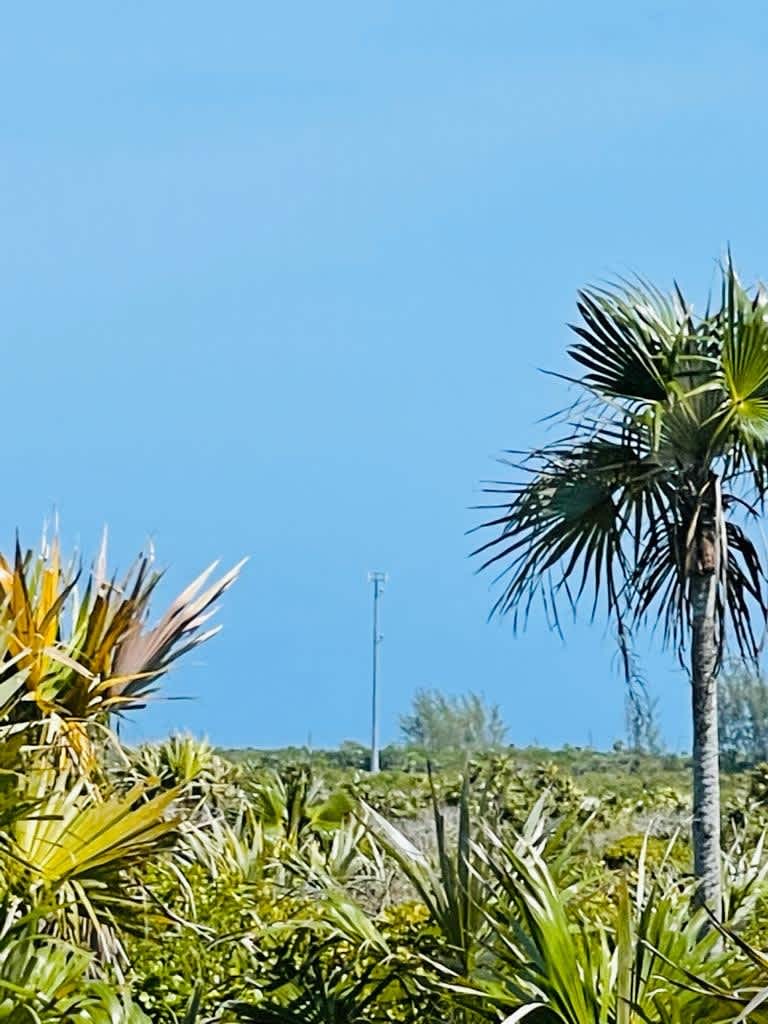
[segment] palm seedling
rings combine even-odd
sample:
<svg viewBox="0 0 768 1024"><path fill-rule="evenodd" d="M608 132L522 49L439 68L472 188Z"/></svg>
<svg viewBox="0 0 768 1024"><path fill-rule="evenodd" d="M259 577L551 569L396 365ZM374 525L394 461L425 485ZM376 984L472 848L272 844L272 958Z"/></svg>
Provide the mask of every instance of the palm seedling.
<svg viewBox="0 0 768 1024"><path fill-rule="evenodd" d="M114 758L114 764L109 774L118 787L127 788L139 781L155 788L177 789L185 806L187 823L196 817L205 820L222 813L237 817L245 801L245 796L239 784L240 772L238 766L218 755L208 741L191 735L174 733L162 743L146 743L138 747L121 751L124 756Z"/></svg>
<svg viewBox="0 0 768 1024"><path fill-rule="evenodd" d="M320 929L311 922L295 923L288 933L261 1000L255 1004L235 1000L225 1007L244 1024L373 1024L403 1018L402 1013L412 1002L413 994L406 978L398 971L398 964L374 924L363 915L355 912L340 894L324 904L324 923Z"/></svg>
<svg viewBox="0 0 768 1024"><path fill-rule="evenodd" d="M300 849L305 842L319 836L330 836L348 820L354 805L350 797L341 789L327 794L323 781L312 773L310 765L288 765L281 771L269 771L254 773L250 780L246 777L244 785L257 819L261 824L266 837L273 841L278 848L287 852Z"/></svg>
<svg viewBox="0 0 768 1024"><path fill-rule="evenodd" d="M72 781L66 773L43 767L28 770L21 793L23 799L33 803L34 812L16 818L1 837L0 862L3 868L3 890L31 913L46 920L46 932L97 951L101 961L119 969L126 961L120 932L138 925L137 919L148 914L162 920L162 912L146 907L140 869L176 838L178 819L172 815L172 804L179 791L169 790L144 800L145 791L141 785L124 794L102 797L81 777Z"/></svg>
<svg viewBox="0 0 768 1024"><path fill-rule="evenodd" d="M56 940L25 935L17 936L10 941L4 941L0 950L0 1020L8 1024L112 1024L118 1020L121 1024L150 1024L149 1019L128 995L120 993L111 986L88 976L92 957L81 950Z"/></svg>
<svg viewBox="0 0 768 1024"><path fill-rule="evenodd" d="M626 881L620 883L611 926L588 923L573 910L568 893L561 890L552 878L540 849L490 833L478 854L486 861L497 895L486 907L495 962L486 996L507 1010L506 1024L526 1020L540 1024L699 1024L731 1021L755 990L752 972L721 949L716 931L702 928L707 913L703 908L691 915L687 892L677 883L648 878L643 849L632 893ZM755 1023L768 1017L755 1016Z"/></svg>
<svg viewBox="0 0 768 1024"><path fill-rule="evenodd" d="M460 795L458 828L454 842L448 836L445 818L432 785L432 810L435 830L436 854L434 860L418 848L398 829L372 808L364 804L365 818L371 830L385 850L396 862L422 902L445 940L447 951L446 971L458 977L467 977L473 972L476 958L481 947L485 920L482 909L486 884L483 869L472 847L474 829L470 808L470 784L468 774L464 773Z"/></svg>

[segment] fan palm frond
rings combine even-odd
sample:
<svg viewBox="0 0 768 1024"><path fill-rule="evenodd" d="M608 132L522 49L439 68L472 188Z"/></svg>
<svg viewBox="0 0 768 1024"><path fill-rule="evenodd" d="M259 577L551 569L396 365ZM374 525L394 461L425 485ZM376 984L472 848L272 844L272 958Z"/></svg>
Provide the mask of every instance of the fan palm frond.
<svg viewBox="0 0 768 1024"><path fill-rule="evenodd" d="M618 623L620 637L640 621L662 619L664 639L682 651L690 624L689 577L698 560L701 529L711 528L717 548L719 634L722 642L728 626L741 652L755 656L762 636L752 620L764 622L768 613L768 580L757 542L749 533L754 524L748 492L760 503L765 492L768 457L768 308L762 288L752 297L742 288L730 261L724 266L721 308L697 321L678 291L666 297L648 286L587 291L580 294L581 324L574 327L580 339L568 352L585 372L575 380L590 399L566 437L524 455L517 465L519 479L487 485L486 492L496 496L495 513L478 527L492 536L474 551L482 569L493 569L502 587L492 612L511 613L520 626L538 595L558 622L558 602L565 598L570 607L588 592L593 609L602 596L608 613Z"/></svg>
<svg viewBox="0 0 768 1024"><path fill-rule="evenodd" d="M5 699L15 701L15 709L7 708L10 721L46 721L46 743L58 742L86 766L93 763L89 722L105 722L110 715L142 708L157 689L158 682L181 656L211 638L219 629L209 625L217 600L236 580L243 563L211 582L216 562L180 593L155 625L149 625L150 601L163 574L153 569L151 556L141 556L123 581L106 578L106 539L88 577L82 595L77 586L82 572L62 562L57 538L36 555L30 551L23 553L18 543L12 563L0 556L0 710ZM30 699L19 703L19 692L22 682Z"/></svg>

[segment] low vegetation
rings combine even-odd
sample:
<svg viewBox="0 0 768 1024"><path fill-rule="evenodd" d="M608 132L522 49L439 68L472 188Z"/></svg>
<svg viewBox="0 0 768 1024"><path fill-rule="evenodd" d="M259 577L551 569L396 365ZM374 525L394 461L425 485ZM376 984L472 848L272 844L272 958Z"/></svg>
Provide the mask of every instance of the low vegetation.
<svg viewBox="0 0 768 1024"><path fill-rule="evenodd" d="M159 744L126 748L112 727L124 711L139 711L176 657L206 638L211 605L236 577L236 569L212 583L202 575L151 626L148 605L159 578L147 558L119 585L108 574L103 550L83 586L52 545L1 564L0 793L0 1021L98 1024L305 1024L541 1022L670 1022L768 1020L764 925L768 768L760 765L726 777L723 854L725 924L714 926L703 909L693 910L687 759L628 750L520 750L502 745L503 725L481 698L444 700L422 692L404 726L428 710L433 722L429 748L403 744L384 750L384 772L366 773L367 750L351 743L335 751L219 752L204 740L178 734Z"/></svg>
<svg viewBox="0 0 768 1024"><path fill-rule="evenodd" d="M764 853L764 829L768 825L767 768L726 776L723 856L727 924L715 930L704 911L692 909L692 856L689 842L688 766L684 758L569 750L552 753L508 748L459 761L453 751L432 771L417 750L399 752L408 762L372 776L353 766L342 766L340 753L251 752L234 760L189 737L128 752L130 766L139 765L142 778L147 760L163 765L161 788L187 808L175 845L157 858L152 893L168 915L165 934L175 933L175 941L160 941L151 927L129 941L135 997L152 1020L173 1022L192 1007L206 1021L319 1022L410 1021L469 1023L530 1018L533 1021L736 1021L768 984L761 953L768 858ZM136 767L119 769L120 787L135 785ZM742 1019L768 1020L768 1002ZM184 765L196 763L199 774L189 779Z"/></svg>

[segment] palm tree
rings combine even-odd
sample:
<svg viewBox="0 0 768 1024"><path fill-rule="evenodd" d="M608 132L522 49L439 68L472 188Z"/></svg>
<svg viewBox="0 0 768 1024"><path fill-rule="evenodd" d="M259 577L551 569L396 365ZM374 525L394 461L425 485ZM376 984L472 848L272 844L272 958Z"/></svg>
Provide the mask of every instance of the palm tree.
<svg viewBox="0 0 768 1024"><path fill-rule="evenodd" d="M720 298L699 317L677 287L668 295L642 281L586 289L579 293L580 322L572 327L579 339L567 352L579 369L569 380L580 390L575 403L556 421L564 424L561 438L526 453L508 453L503 461L517 470L518 480L490 483L485 490L500 496L490 520L477 527L494 533L475 553L483 556L482 568L496 566L503 588L492 613L511 613L515 628L524 624L533 601L541 597L553 625L559 629L558 607L564 600L573 608L583 597L594 615L601 601L615 627L627 679L633 678L632 630L644 624L658 625L662 639L690 664L693 729L693 844L699 899L718 915L721 902L718 749L716 676L726 640L731 639L743 654L756 658L768 607L765 567L751 534L763 502L768 471L768 296L760 284L750 292L741 285L729 256L722 268Z"/></svg>

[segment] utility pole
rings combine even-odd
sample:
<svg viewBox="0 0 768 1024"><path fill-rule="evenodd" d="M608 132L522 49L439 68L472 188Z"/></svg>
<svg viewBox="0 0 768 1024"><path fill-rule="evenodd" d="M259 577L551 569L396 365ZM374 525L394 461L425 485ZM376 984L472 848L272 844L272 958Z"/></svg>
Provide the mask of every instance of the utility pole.
<svg viewBox="0 0 768 1024"><path fill-rule="evenodd" d="M378 693L378 675L379 647L383 638L379 631L379 601L384 585L387 581L386 573L378 571L373 571L368 573L368 580L374 584L373 599L372 669L372 725L370 770L373 774L378 772L380 767L379 750Z"/></svg>

